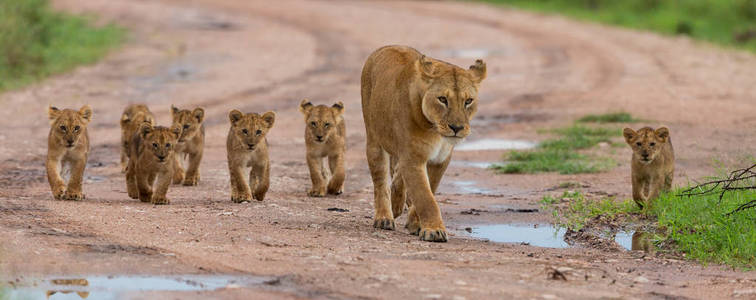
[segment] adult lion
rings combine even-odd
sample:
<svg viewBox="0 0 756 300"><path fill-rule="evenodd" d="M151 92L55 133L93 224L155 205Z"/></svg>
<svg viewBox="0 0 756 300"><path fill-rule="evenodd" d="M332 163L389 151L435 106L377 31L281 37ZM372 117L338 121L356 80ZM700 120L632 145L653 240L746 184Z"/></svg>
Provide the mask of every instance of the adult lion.
<svg viewBox="0 0 756 300"><path fill-rule="evenodd" d="M410 233L419 235L421 240L439 242L447 241L447 234L434 193L449 163L454 146L463 140L470 132L469 122L477 108L479 83L486 77L486 64L480 59L467 70L442 61L426 57L413 48L402 46L386 46L377 50L369 56L363 68L361 81L362 106L367 138L367 158L374 186L374 200L375 206L374 227L390 230L395 228L395 220L403 211L406 197L408 197L409 214L406 226ZM389 195L389 173L393 178Z"/></svg>

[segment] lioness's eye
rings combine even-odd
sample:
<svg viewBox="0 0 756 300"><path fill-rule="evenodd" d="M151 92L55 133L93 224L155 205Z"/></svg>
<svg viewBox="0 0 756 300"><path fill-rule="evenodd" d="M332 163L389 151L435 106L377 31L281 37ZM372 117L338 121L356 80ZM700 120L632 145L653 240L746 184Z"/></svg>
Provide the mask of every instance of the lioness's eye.
<svg viewBox="0 0 756 300"><path fill-rule="evenodd" d="M473 98L469 98L465 101L465 105L467 106L471 104L472 104L473 100Z"/></svg>
<svg viewBox="0 0 756 300"><path fill-rule="evenodd" d="M637 142L636 145L638 146L642 146L642 143L641 142Z"/></svg>
<svg viewBox="0 0 756 300"><path fill-rule="evenodd" d="M248 134L248 130L246 129L242 129L242 133L246 135Z"/></svg>
<svg viewBox="0 0 756 300"><path fill-rule="evenodd" d="M60 128L62 131L66 131L66 126L60 126Z"/></svg>
<svg viewBox="0 0 756 300"><path fill-rule="evenodd" d="M188 124L187 124L183 125L184 130L185 129L187 129L191 126Z"/></svg>
<svg viewBox="0 0 756 300"><path fill-rule="evenodd" d="M330 126L332 124L328 123L325 123L324 125L326 128Z"/></svg>
<svg viewBox="0 0 756 300"><path fill-rule="evenodd" d="M445 105L448 105L448 101L446 97L442 96L437 97L438 101Z"/></svg>
<svg viewBox="0 0 756 300"><path fill-rule="evenodd" d="M651 142L650 145L651 146L655 146L655 142Z"/></svg>
<svg viewBox="0 0 756 300"><path fill-rule="evenodd" d="M153 143L153 147L156 148L159 146L157 143Z"/></svg>
<svg viewBox="0 0 756 300"><path fill-rule="evenodd" d="M257 135L261 135L262 131L258 129L256 132Z"/></svg>
<svg viewBox="0 0 756 300"><path fill-rule="evenodd" d="M316 127L317 125L317 123L316 122L312 122L309 124L313 127Z"/></svg>
<svg viewBox="0 0 756 300"><path fill-rule="evenodd" d="M79 131L80 129L80 125L79 127L78 125L74 127L75 132L76 131Z"/></svg>

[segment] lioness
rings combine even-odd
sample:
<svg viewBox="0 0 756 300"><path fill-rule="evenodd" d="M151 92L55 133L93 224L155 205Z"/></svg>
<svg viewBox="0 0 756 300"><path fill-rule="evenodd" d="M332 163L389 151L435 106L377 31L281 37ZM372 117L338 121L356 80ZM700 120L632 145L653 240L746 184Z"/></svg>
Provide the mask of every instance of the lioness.
<svg viewBox="0 0 756 300"><path fill-rule="evenodd" d="M166 194L171 182L176 162L174 158L176 145L182 129L176 125L171 128L159 126L154 127L148 123L143 123L132 138L129 163L126 176L127 180L127 189L129 197L154 204L169 204ZM151 188L155 183L155 189Z"/></svg>
<svg viewBox="0 0 756 300"><path fill-rule="evenodd" d="M467 70L423 55L414 49L406 46L387 46L377 50L369 56L362 70L361 87L363 115L366 127L367 149L367 158L374 186L375 210L374 227L390 230L395 228L395 219L403 212L406 196L411 200L408 219L406 226L411 234L418 234L421 240L443 242L447 241L447 234L434 194L450 160L452 149L470 133L470 120L476 111L479 84L486 76L486 64L479 59ZM394 177L389 192L389 174Z"/></svg>
<svg viewBox="0 0 756 300"><path fill-rule="evenodd" d="M624 129L623 134L626 141L631 147L633 151L631 162L631 174L632 180L633 200L641 207L648 204L659 196L660 192L671 189L674 173L674 153L670 137L668 128L662 127L655 130L649 127L644 127L637 131L629 128Z"/></svg>
<svg viewBox="0 0 756 300"><path fill-rule="evenodd" d="M46 162L46 168L48 179L54 198L58 200L81 200L85 197L82 191L82 180L87 161L89 149L89 140L87 126L91 120L93 113L89 105L85 105L78 111L67 109L61 110L52 106L47 109L51 127L48 138L48 150ZM66 185L60 175L61 167L70 167L70 177L66 187Z"/></svg>
<svg viewBox="0 0 756 300"><path fill-rule="evenodd" d="M238 203L251 200L253 195L256 200L263 201L269 186L269 171L270 165L266 135L275 122L275 112L267 112L261 115L254 113L244 114L238 110L233 109L229 114L229 118L231 125L227 139L227 155L231 186L231 200ZM244 175L246 168L250 168L249 172L248 185Z"/></svg>
<svg viewBox="0 0 756 300"><path fill-rule="evenodd" d="M174 184L182 184L188 186L193 186L197 185L200 179L199 167L203 155L205 132L203 121L204 119L204 109L200 108L196 108L193 110L183 110L173 106L171 107L173 126L178 126L182 130L175 149L176 153L175 157L176 165L173 181ZM188 155L188 166L185 174L182 166L183 160Z"/></svg>
<svg viewBox="0 0 756 300"><path fill-rule="evenodd" d="M155 124L155 118L146 105L140 104L134 104L126 107L122 115L120 123L122 136L121 137L121 172L125 174L127 165L127 160L130 155L129 152L130 148L129 144L134 134L139 128L142 123L146 122L154 126Z"/></svg>
<svg viewBox="0 0 756 300"><path fill-rule="evenodd" d="M344 156L346 149L345 138L346 134L345 123L343 118L344 106L342 102L338 102L329 107L325 105L314 105L305 98L300 104L299 108L305 118L305 131L306 157L311 177L312 185L308 195L312 197L323 197L326 193L336 195L342 194L345 178ZM328 160L329 170L324 166L326 156Z"/></svg>

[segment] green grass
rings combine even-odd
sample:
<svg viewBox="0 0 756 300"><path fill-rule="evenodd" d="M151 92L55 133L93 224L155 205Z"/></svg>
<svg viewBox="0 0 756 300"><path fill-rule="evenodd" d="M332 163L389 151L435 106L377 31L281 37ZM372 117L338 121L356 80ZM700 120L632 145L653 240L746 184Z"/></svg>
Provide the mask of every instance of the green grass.
<svg viewBox="0 0 756 300"><path fill-rule="evenodd" d="M756 51L756 1L750 0L688 0L682 1L660 0L506 0L482 0L488 2L508 5L524 9L548 13L556 13L579 19L643 30L648 30L670 35L685 35L697 39L728 46L733 46L752 51ZM753 34L753 38L743 39L749 32Z"/></svg>
<svg viewBox="0 0 756 300"><path fill-rule="evenodd" d="M67 71L79 65L95 62L122 41L125 35L124 30L112 25L93 27L88 19L52 11L47 0L1 0L0 5L0 91L22 87L51 75Z"/></svg>
<svg viewBox="0 0 756 300"><path fill-rule="evenodd" d="M615 113L611 113L595 115L588 115L583 117L578 120L578 122L585 123L633 123L641 121L634 118L629 113L623 112L617 112Z"/></svg>
<svg viewBox="0 0 756 300"><path fill-rule="evenodd" d="M581 153L577 151L591 148L602 142L612 143L612 138L621 136L621 130L599 127L589 127L581 125L571 125L573 126L547 131L558 136L557 137L543 141L534 150L516 151L510 151L506 157L507 163L495 165L491 167L500 173L514 174L548 172L557 172L565 174L594 173L604 171L614 166L614 161L608 158L598 157Z"/></svg>
<svg viewBox="0 0 756 300"><path fill-rule="evenodd" d="M551 205L558 203L560 199L567 198L569 203L565 209L554 209L553 213L556 225L575 231L582 229L590 220L597 218L601 218L605 221L611 221L616 220L621 217L626 217L634 215L638 215L642 212L632 200L616 201L612 198L606 198L598 200L588 200L583 194L578 191L567 191L560 197L556 198L552 196L544 196L541 202L544 209Z"/></svg>

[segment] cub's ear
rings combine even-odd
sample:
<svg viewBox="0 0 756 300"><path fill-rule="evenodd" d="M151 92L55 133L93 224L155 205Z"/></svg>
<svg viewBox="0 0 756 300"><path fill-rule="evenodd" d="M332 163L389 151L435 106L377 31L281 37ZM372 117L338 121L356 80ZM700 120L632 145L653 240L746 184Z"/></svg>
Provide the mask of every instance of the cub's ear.
<svg viewBox="0 0 756 300"><path fill-rule="evenodd" d="M262 117L263 120L267 123L267 127L270 128L272 127L275 121L276 116L275 112L271 111L267 111L269 112L264 113Z"/></svg>
<svg viewBox="0 0 756 300"><path fill-rule="evenodd" d="M661 127L655 130L655 135L659 138L663 140L665 142L667 142L669 137L669 129L666 127Z"/></svg>
<svg viewBox="0 0 756 300"><path fill-rule="evenodd" d="M56 107L50 105L48 109L48 116L51 121L55 120L56 119L60 116L61 111Z"/></svg>
<svg viewBox="0 0 756 300"><path fill-rule="evenodd" d="M143 139L144 138L153 131L153 126L149 123L144 122L140 125L139 132Z"/></svg>
<svg viewBox="0 0 756 300"><path fill-rule="evenodd" d="M475 83L478 84L487 77L487 70L485 62L483 60L477 59L474 64L469 67L469 71L472 76Z"/></svg>
<svg viewBox="0 0 756 300"><path fill-rule="evenodd" d="M632 141L637 135L636 131L630 128L624 128L623 133L626 143L627 143L632 146Z"/></svg>
<svg viewBox="0 0 756 300"><path fill-rule="evenodd" d="M128 115L124 113L121 118L120 123L123 125L130 122L131 121Z"/></svg>
<svg viewBox="0 0 756 300"><path fill-rule="evenodd" d="M85 123L89 123L90 122L92 118L93 112L90 106L88 105L84 105L79 111L79 113L83 120L85 120Z"/></svg>
<svg viewBox="0 0 756 300"><path fill-rule="evenodd" d="M430 80L437 77L436 71L436 67L433 61L428 58L424 55L416 61L416 67L419 72L424 80Z"/></svg>
<svg viewBox="0 0 756 300"><path fill-rule="evenodd" d="M235 123L242 119L243 115L244 114L240 111L235 109L231 111L230 110L228 117L229 115L229 119L232 125L233 125L237 124Z"/></svg>
<svg viewBox="0 0 756 300"><path fill-rule="evenodd" d="M177 114L180 112L180 111L181 110L173 105L171 105L171 111L172 115L176 115Z"/></svg>
<svg viewBox="0 0 756 300"><path fill-rule="evenodd" d="M195 119L196 118L199 123L202 123L204 119L204 109L202 108L196 108L192 111L192 115Z"/></svg>
<svg viewBox="0 0 756 300"><path fill-rule="evenodd" d="M340 101L332 105L332 107L339 115L343 113L344 111L344 106L343 102Z"/></svg>
<svg viewBox="0 0 756 300"><path fill-rule="evenodd" d="M300 104L299 109L303 114L307 114L313 107L313 104L307 99L303 99Z"/></svg>

